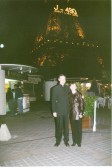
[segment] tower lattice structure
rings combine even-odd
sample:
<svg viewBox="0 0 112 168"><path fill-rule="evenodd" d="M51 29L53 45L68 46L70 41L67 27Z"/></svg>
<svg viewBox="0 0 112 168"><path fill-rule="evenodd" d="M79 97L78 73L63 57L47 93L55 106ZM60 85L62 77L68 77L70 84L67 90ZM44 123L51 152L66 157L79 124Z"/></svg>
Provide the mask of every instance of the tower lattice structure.
<svg viewBox="0 0 112 168"><path fill-rule="evenodd" d="M103 64L103 60L99 54L99 48L100 48L97 42L95 42L91 41L86 38L86 34L78 20L78 14L75 8L70 7L66 6L62 9L59 5L55 5L48 19L47 23L46 28L43 33L37 35L35 42L35 45L33 50L34 60L35 65L36 65L41 68L42 67L54 67L55 71L57 70L57 73L65 73L69 75L75 73L77 70L77 75L88 75L87 72L92 68L94 69ZM80 66L84 66L84 73L80 74ZM88 64L88 59L90 62L90 64Z"/></svg>

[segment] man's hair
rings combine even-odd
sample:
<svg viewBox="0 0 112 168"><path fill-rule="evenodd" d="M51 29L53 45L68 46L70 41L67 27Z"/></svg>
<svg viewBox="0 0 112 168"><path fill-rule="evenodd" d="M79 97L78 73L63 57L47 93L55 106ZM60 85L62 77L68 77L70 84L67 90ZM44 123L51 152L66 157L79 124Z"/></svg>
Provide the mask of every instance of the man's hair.
<svg viewBox="0 0 112 168"><path fill-rule="evenodd" d="M18 87L18 84L13 85L16 87Z"/></svg>
<svg viewBox="0 0 112 168"><path fill-rule="evenodd" d="M65 78L67 77L63 74L61 74L58 76L58 79L62 76L66 77Z"/></svg>

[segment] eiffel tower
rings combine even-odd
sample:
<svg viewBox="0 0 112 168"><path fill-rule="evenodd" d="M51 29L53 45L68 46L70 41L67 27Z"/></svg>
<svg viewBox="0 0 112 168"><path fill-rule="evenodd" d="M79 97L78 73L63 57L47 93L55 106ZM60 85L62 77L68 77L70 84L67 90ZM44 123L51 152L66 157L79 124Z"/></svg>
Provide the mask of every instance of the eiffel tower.
<svg viewBox="0 0 112 168"><path fill-rule="evenodd" d="M37 38L36 36L35 44L34 48L32 52L34 57L34 61L35 65L39 67L41 74L42 72L45 77L47 73L48 78L51 78L56 76L61 73L63 73L68 76L71 77L77 76L80 77L87 77L91 72L91 76L95 76L97 72L94 71L96 70L100 71L102 64L103 66L103 61L101 57L99 55L100 47L98 43L96 42L91 41L87 39L86 34L78 20L78 13L76 9L70 6L67 0L66 3L59 3L61 1L54 5L54 7L50 15L47 23L46 28L42 34L38 34Z"/></svg>

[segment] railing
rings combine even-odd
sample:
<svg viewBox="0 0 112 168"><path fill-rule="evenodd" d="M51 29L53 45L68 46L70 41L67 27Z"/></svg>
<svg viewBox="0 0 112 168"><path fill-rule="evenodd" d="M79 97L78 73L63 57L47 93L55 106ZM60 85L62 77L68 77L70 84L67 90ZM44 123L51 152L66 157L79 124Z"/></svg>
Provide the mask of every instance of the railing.
<svg viewBox="0 0 112 168"><path fill-rule="evenodd" d="M103 97L105 98L101 97L98 97L97 100L97 108L104 107L102 108L106 107L110 109L112 106L112 98L110 97Z"/></svg>
<svg viewBox="0 0 112 168"><path fill-rule="evenodd" d="M99 97L98 97L94 103L94 119L93 128L93 132L96 132L96 109L101 107L105 108L103 107L108 107L106 108L111 109L112 107L112 98L110 97L111 98L107 97L103 97L105 98Z"/></svg>

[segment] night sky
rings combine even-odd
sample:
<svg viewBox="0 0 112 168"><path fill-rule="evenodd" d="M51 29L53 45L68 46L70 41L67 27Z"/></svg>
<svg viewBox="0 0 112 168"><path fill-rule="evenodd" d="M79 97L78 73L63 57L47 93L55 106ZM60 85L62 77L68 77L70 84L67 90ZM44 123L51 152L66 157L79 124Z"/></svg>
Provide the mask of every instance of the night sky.
<svg viewBox="0 0 112 168"><path fill-rule="evenodd" d="M53 5L55 4L56 0L4 0L0 0L0 43L5 45L5 47L1 49L0 50L0 63L9 63L13 64L13 63L29 65L33 65L33 60L31 52L33 48L36 35L44 30L46 26L47 20L52 9L53 9ZM110 0L71 0L70 2L73 7L77 10L79 17L79 21L83 28L86 34L86 38L90 40L98 41L102 46L104 61L105 59L105 66L106 68L110 68L110 57L111 53L110 52L111 30L111 7ZM61 0L61 2L63 1L65 0Z"/></svg>

